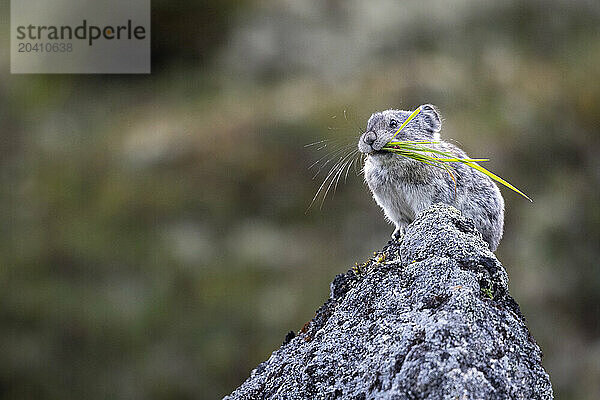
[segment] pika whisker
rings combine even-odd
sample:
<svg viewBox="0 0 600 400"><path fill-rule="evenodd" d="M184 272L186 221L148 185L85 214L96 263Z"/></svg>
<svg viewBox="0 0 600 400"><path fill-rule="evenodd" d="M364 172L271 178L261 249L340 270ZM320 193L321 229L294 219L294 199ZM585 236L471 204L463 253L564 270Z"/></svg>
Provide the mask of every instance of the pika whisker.
<svg viewBox="0 0 600 400"><path fill-rule="evenodd" d="M328 178L331 176L332 178L324 194L321 202L320 209L322 209L322 207L327 196L332 186L336 180L336 177L342 169L343 168L343 164L347 159L348 157L352 156L352 152L345 156L341 157L339 161L331 168L330 172L323 183L325 184Z"/></svg>
<svg viewBox="0 0 600 400"><path fill-rule="evenodd" d="M309 167L309 171L311 169L324 159L328 158L319 168L316 172L312 178L314 180L318 175L321 171L324 168L333 160L340 154L342 154L349 150L349 148L353 147L355 145L351 144L350 144L345 146L341 147L334 151L330 153L325 155L318 160Z"/></svg>
<svg viewBox="0 0 600 400"><path fill-rule="evenodd" d="M319 144L331 141L330 139L325 139L304 145L305 149L307 147L310 147Z"/></svg>
<svg viewBox="0 0 600 400"><path fill-rule="evenodd" d="M322 195L319 208L322 209L324 203L332 189L334 197L341 179L344 178L344 183L347 182L349 172L351 168L357 169L357 165L362 164L362 155L356 147L356 137L352 135L334 139L322 139L306 145L304 147L316 147L316 150L331 149L328 153L320 157L307 168L310 170L317 170L312 177L313 181L322 171L328 168L327 174L316 191L306 211L307 213ZM355 126L351 130L357 129L359 136L362 132L355 120L351 121L348 110L344 108L342 122L351 123L353 122ZM338 127L327 127L331 131L337 131ZM336 114L330 118L336 119Z"/></svg>
<svg viewBox="0 0 600 400"><path fill-rule="evenodd" d="M346 156L346 161L338 168L338 172L335 178L336 181L334 186L333 195L335 195L340 178L343 176L344 170L347 166L351 163L354 156L358 151L359 150L354 150Z"/></svg>
<svg viewBox="0 0 600 400"><path fill-rule="evenodd" d="M356 150L352 150L346 154L342 153L342 155L338 156L336 162L332 166L326 176L317 190L313 198L306 211L308 212L324 189L326 189L321 202L320 209L322 209L323 204L331 187L331 185L334 181L340 168L343 166L345 167L345 163L348 159L348 158L352 157ZM334 159L332 158L327 161L328 162Z"/></svg>

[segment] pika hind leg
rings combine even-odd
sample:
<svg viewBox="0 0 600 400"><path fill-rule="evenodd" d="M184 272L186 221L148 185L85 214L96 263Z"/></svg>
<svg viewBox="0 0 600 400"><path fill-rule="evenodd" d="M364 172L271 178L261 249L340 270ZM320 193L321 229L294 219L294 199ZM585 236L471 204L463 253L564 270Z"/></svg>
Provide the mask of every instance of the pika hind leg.
<svg viewBox="0 0 600 400"><path fill-rule="evenodd" d="M392 240L397 240L401 239L404 236L405 226L406 225L396 224L396 227L394 231L391 236L392 238Z"/></svg>

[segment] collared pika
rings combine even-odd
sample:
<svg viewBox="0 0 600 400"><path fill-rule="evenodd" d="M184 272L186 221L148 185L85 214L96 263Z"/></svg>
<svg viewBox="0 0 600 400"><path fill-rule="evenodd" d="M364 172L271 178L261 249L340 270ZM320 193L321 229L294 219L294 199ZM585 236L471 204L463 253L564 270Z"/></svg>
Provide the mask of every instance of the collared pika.
<svg viewBox="0 0 600 400"><path fill-rule="evenodd" d="M413 221L417 213L436 203L441 202L455 207L472 220L492 251L496 250L503 233L504 213L504 200L498 188L490 178L462 163L453 163L455 182L446 170L391 153L380 150L391 140L400 126L410 115L411 111L393 110L373 113L368 122L366 132L361 135L358 145L359 151L367 155L364 167L364 176L376 202L383 209L385 216L396 226L391 238L397 239L402 236L405 225ZM442 120L433 105L422 105L419 114L396 136L395 140L426 141L433 141L437 143L426 145L432 148L452 153L461 158L468 158L465 152L455 146L440 139Z"/></svg>

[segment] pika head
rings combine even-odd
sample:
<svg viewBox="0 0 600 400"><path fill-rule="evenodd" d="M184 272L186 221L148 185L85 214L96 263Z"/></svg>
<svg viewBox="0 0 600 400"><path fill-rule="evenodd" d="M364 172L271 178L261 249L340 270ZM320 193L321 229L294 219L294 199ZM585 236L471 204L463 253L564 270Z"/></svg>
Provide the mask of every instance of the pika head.
<svg viewBox="0 0 600 400"><path fill-rule="evenodd" d="M394 110L387 110L380 112L373 113L367 123L367 127L366 132L362 134L359 140L358 147L359 151L365 154L371 154L379 152L387 143L391 141L395 134L402 124L411 115L412 111ZM393 140L427 141L436 141L440 139L440 132L442 123L441 118L435 107L430 104L420 105L421 110L417 116L407 124L407 125Z"/></svg>

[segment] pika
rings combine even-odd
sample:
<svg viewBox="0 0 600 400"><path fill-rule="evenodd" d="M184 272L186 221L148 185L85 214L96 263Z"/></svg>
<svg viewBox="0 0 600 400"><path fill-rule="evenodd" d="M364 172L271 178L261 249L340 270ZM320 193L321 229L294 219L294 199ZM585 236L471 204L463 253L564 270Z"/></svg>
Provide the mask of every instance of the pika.
<svg viewBox="0 0 600 400"><path fill-rule="evenodd" d="M496 184L487 176L461 163L451 163L455 180L443 169L392 153L381 150L394 136L399 127L410 115L411 111L395 110L388 110L374 113L368 121L366 131L360 136L358 147L360 152L366 154L364 169L365 180L377 204L382 208L385 215L396 227L391 237L397 241L404 233L404 227L414 220L417 213L438 202L453 206L474 221L476 227L492 252L496 250L503 234L504 216L504 200ZM467 154L456 146L441 140L440 135L442 120L436 108L430 104L424 104L417 116L409 122L394 140L424 141L436 142L428 145L430 148L449 152L460 158L468 158Z"/></svg>

